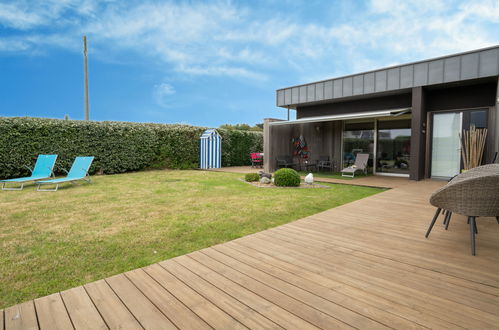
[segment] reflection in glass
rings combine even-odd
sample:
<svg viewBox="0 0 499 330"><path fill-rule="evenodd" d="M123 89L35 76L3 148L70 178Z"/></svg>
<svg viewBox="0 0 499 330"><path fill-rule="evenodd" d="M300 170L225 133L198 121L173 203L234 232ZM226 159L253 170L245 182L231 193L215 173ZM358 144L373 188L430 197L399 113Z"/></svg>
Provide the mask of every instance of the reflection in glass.
<svg viewBox="0 0 499 330"><path fill-rule="evenodd" d="M373 119L368 121L349 121L345 123L343 134L343 168L354 164L357 153L369 153L370 157L368 164L368 167L372 167L372 163L374 146L374 123Z"/></svg>
<svg viewBox="0 0 499 330"><path fill-rule="evenodd" d="M376 149L377 157L376 172L384 173L405 174L409 174L410 154L411 122L410 119L404 119L402 120L382 120L378 121L377 151Z"/></svg>

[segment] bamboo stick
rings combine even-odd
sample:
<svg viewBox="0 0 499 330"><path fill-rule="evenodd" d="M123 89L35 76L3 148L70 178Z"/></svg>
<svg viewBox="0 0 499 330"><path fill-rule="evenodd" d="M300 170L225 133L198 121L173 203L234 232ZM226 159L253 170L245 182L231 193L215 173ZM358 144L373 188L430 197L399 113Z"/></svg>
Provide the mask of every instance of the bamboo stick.
<svg viewBox="0 0 499 330"><path fill-rule="evenodd" d="M463 166L465 170L480 166L483 160L484 151L486 142L487 132L487 128L479 129L473 126L468 130L463 130L459 135L461 146L461 154L463 162Z"/></svg>

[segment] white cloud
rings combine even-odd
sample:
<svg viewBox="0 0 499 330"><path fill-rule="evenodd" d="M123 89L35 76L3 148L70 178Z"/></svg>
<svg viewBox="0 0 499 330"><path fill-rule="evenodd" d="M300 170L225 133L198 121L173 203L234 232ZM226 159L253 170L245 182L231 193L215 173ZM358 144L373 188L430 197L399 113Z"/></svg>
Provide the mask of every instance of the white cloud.
<svg viewBox="0 0 499 330"><path fill-rule="evenodd" d="M153 96L155 101L159 106L167 108L171 102L170 97L172 95L176 93L176 92L173 86L167 83L160 83L162 84L155 85L153 91Z"/></svg>
<svg viewBox="0 0 499 330"><path fill-rule="evenodd" d="M21 0L0 5L0 24L21 31L15 38L0 38L0 51L33 51L40 45L52 45L80 51L81 35L88 34L90 51L103 58L109 57L151 59L158 70L173 71L185 76L225 76L258 82L267 81L271 75L289 72L304 79L314 76L323 76L326 72L343 74L372 69L392 63L409 61L497 44L499 40L499 0L472 2L453 0L373 0L355 10L347 19L337 20L333 9L330 19L316 20L304 17L297 13L268 10L268 14L237 2L225 1L201 2L147 1L47 0L43 2ZM36 27L42 27L49 31L42 34Z"/></svg>

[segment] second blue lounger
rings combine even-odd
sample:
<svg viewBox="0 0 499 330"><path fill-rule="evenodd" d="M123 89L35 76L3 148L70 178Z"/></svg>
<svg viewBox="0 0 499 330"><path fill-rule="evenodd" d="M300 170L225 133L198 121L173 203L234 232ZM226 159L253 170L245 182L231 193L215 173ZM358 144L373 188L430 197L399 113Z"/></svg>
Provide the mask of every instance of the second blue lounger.
<svg viewBox="0 0 499 330"><path fill-rule="evenodd" d="M28 167L32 173L31 176L5 180L0 181L2 184L2 190L22 190L25 183L33 181L46 179L52 177L53 169L58 155L39 155L35 164L35 167L32 169ZM16 183L21 185L17 187L6 187L6 183Z"/></svg>
<svg viewBox="0 0 499 330"><path fill-rule="evenodd" d="M88 172L93 161L95 157L76 157L74 161L70 170L65 178L52 179L50 180L37 181L38 186L37 191L57 191L59 184L67 182L72 182L76 181L83 180L90 182L90 178ZM42 189L40 185L55 185L55 189Z"/></svg>

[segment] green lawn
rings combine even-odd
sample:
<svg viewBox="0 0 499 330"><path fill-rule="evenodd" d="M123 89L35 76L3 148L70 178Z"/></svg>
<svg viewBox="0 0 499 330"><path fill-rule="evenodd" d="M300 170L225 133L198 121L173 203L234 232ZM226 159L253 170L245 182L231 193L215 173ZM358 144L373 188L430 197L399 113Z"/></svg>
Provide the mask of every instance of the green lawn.
<svg viewBox="0 0 499 330"><path fill-rule="evenodd" d="M0 308L140 267L282 224L358 199L378 193L380 189L342 185L333 185L328 189L278 189L258 188L237 180L242 175L216 172L194 171L169 171L163 170L93 177L93 184L84 184L61 189L57 192L36 192L33 186L29 186L23 191L0 191Z"/></svg>

